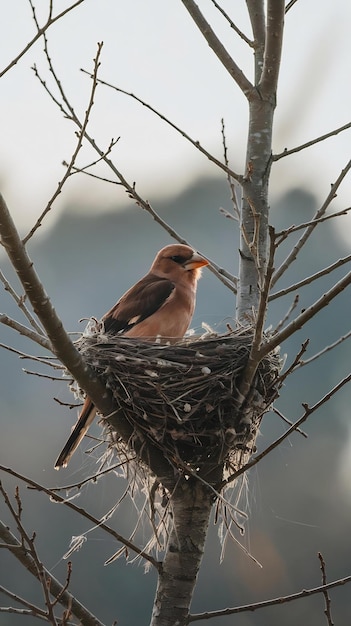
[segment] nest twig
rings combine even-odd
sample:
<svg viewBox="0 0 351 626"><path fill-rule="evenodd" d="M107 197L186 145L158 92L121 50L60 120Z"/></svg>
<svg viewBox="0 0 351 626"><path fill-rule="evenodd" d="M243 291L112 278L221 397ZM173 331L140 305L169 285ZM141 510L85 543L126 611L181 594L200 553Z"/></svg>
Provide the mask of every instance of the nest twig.
<svg viewBox="0 0 351 626"><path fill-rule="evenodd" d="M225 471L233 472L244 464L255 449L255 440L262 416L268 409L276 392L276 384L280 368L279 352L275 352L264 358L258 368L250 395L244 408L238 410L239 402L238 386L249 355L252 338L252 330L241 330L218 336L214 334L187 338L176 344L152 343L123 336L108 336L100 332L83 337L79 343L79 348L88 364L94 368L112 391L119 409L132 425L135 436L130 441L130 448L136 440L144 446L150 443L159 446L176 470L187 467L197 472L222 463ZM111 432L111 437L118 452L125 454L127 445L119 439L118 434Z"/></svg>

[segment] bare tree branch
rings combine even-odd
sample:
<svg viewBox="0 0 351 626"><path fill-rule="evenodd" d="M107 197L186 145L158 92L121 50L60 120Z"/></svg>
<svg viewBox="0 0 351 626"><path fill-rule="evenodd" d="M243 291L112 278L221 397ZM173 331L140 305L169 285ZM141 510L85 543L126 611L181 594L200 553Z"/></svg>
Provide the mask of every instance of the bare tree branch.
<svg viewBox="0 0 351 626"><path fill-rule="evenodd" d="M31 558L32 559L37 572L37 578L42 588L45 604L47 608L47 620L54 626L58 626L53 611L53 606L50 598L49 585L49 579L46 575L45 569L39 558L35 545L35 533L30 538L21 520L22 508L18 487L16 487L15 494L15 499L17 503L17 511L16 511L9 498L0 481L0 491L7 507L16 524L18 530L20 534L23 547Z"/></svg>
<svg viewBox="0 0 351 626"><path fill-rule="evenodd" d="M279 384L279 388L281 388L287 378L292 372L296 370L299 365L301 361L301 358L305 353L310 342L307 338L302 344L300 349L289 366L280 376Z"/></svg>
<svg viewBox="0 0 351 626"><path fill-rule="evenodd" d="M107 469L99 471L95 474L79 481L79 482L59 487L51 487L49 490L56 493L60 491L68 492L74 489L80 490L84 485L90 482L95 483L99 480L100 477L112 472L121 467L127 464L132 461L138 459L135 455L129 457L125 460L110 466Z"/></svg>
<svg viewBox="0 0 351 626"><path fill-rule="evenodd" d="M290 234L298 231L308 227L312 225L315 226L340 216L344 216L348 214L351 209L351 206L341 210L334 213L329 214L317 219L313 219L303 223L297 225L293 225L281 231L276 233L277 245L278 245L287 238Z"/></svg>
<svg viewBox="0 0 351 626"><path fill-rule="evenodd" d="M291 426L294 424L284 415L283 415L281 411L276 408L278 407L273 406L272 409L272 411L286 423ZM303 431L299 428L296 428L296 432L299 432L303 437L308 438L308 435Z"/></svg>
<svg viewBox="0 0 351 626"><path fill-rule="evenodd" d="M231 475L224 481L221 484L218 488L219 490L235 480L242 474L254 466L263 458L279 445L296 430L303 423L308 419L311 414L318 410L321 406L327 402L347 384L351 381L351 373L345 377L316 403L310 407L304 403L303 405L304 409L304 413L298 420L294 422L290 428L259 454L253 458L245 465Z"/></svg>
<svg viewBox="0 0 351 626"><path fill-rule="evenodd" d="M315 594L324 593L329 589L347 584L351 582L351 576L347 576L347 577L333 581L325 585L309 589L305 589L299 592L287 596L283 596L269 600L237 607L197 614L190 615L188 619L188 623L204 620L247 612L252 612L259 609L278 605L305 598Z"/></svg>
<svg viewBox="0 0 351 626"><path fill-rule="evenodd" d="M285 11L286 14L294 5L298 0L290 0L286 6Z"/></svg>
<svg viewBox="0 0 351 626"><path fill-rule="evenodd" d="M88 105L85 114L81 130L78 134L78 139L76 147L72 155L64 176L58 184L57 188L44 210L37 220L35 224L29 232L23 239L23 243L26 244L36 231L42 224L43 219L51 209L54 202L61 193L64 185L72 173L78 155L82 147L85 136L85 132L87 127L94 102L94 98L97 85L96 78L99 65L99 60L103 44L99 42L96 57L94 60L94 70L91 91ZM47 42L45 34L44 33L45 50L48 56Z"/></svg>
<svg viewBox="0 0 351 626"><path fill-rule="evenodd" d="M41 321L47 333L50 343L46 343L40 335L36 335L36 341L53 352L67 368L83 389L89 388L89 394L102 413L108 414L113 411L113 402L111 396L97 377L94 371L87 368L81 356L69 338L46 293L14 225L4 199L0 195L0 235L1 241L16 271L35 313ZM15 322L16 330L28 336L30 329L23 331L23 327ZM0 321L4 323L8 323L5 316L1 316ZM14 326L12 321L10 325Z"/></svg>
<svg viewBox="0 0 351 626"><path fill-rule="evenodd" d="M320 351L309 358L304 360L301 360L299 364L296 368L297 370L297 367L302 367L309 364L319 358L339 345L351 337L351 331L349 331L349 332L342 336L337 339L336 341L320 350Z"/></svg>
<svg viewBox="0 0 351 626"><path fill-rule="evenodd" d="M320 563L320 567L322 575L322 584L324 588L323 594L325 599L325 608L324 612L326 616L328 626L334 626L334 622L332 618L331 611L331 601L328 593L328 589L326 588L327 584L326 569L326 565L322 554L318 551L318 556Z"/></svg>
<svg viewBox="0 0 351 626"><path fill-rule="evenodd" d="M343 266L351 261L351 255L342 258L327 267L304 279L286 288L276 292L269 295L269 301L272 301L287 294L297 290L306 285L311 283L320 278Z"/></svg>
<svg viewBox="0 0 351 626"><path fill-rule="evenodd" d="M21 480L34 489L47 495L55 502L60 503L74 511L91 522L97 527L103 530L112 536L116 540L124 545L129 549L152 564L157 569L159 569L160 565L153 557L145 552L126 538L110 527L99 519L89 513L81 507L76 506L73 502L64 498L52 490L45 487L10 468L0 465L0 470Z"/></svg>
<svg viewBox="0 0 351 626"><path fill-rule="evenodd" d="M92 162L84 166L80 167L73 165L71 175L76 174L82 173L93 177L104 182L107 182L116 185L121 185L121 183L116 181L104 178L87 171L87 170L92 168L102 161L103 161L103 157L99 157ZM113 147L117 144L120 139L120 136L116 139L112 138L108 147L102 155L107 156L112 152ZM69 164L65 161L63 161L63 165L68 168Z"/></svg>
<svg viewBox="0 0 351 626"><path fill-rule="evenodd" d="M272 160L277 161L284 157L289 156L297 152L301 151L314 145L340 133L347 129L351 128L351 122L350 122L336 129L307 142L296 147L291 149L287 149L285 148L283 152L272 155Z"/></svg>
<svg viewBox="0 0 351 626"><path fill-rule="evenodd" d="M16 303L27 319L33 328L36 332L43 335L43 331L41 327L34 318L30 312L25 305L25 296L18 296L18 295L7 280L2 272L0 270L0 279L4 286L5 291L7 291L12 296Z"/></svg>
<svg viewBox="0 0 351 626"><path fill-rule="evenodd" d="M291 316L293 312L296 308L298 304L300 299L299 294L296 294L291 304L286 312L282 318L278 323L275 329L274 330L274 334L280 330Z"/></svg>
<svg viewBox="0 0 351 626"><path fill-rule="evenodd" d="M351 271L341 279L328 291L322 295L319 299L306 309L280 331L271 338L270 338L268 342L262 345L261 352L261 356L263 356L283 342L295 332L301 328L323 308L326 306L347 287L351 284Z"/></svg>
<svg viewBox="0 0 351 626"><path fill-rule="evenodd" d="M4 69L0 71L0 78L8 71L18 63L18 62L28 51L52 25L63 17L68 13L77 7L85 1L83 0L78 0L58 14L52 18L52 9L49 9L49 16L45 24L38 30L36 34L24 48L13 59Z"/></svg>
<svg viewBox="0 0 351 626"><path fill-rule="evenodd" d="M242 175L235 172L228 167L228 164L224 164L215 157L202 146L198 140L195 140L191 137L182 129L149 104L133 93L113 85L108 82L98 78L97 83L108 87L131 98L149 110L178 133L190 143L208 159L225 172L226 174L231 176L239 182L243 179ZM93 75L89 72L81 67L81 71L93 78Z"/></svg>
<svg viewBox="0 0 351 626"><path fill-rule="evenodd" d="M63 594L63 585L42 565L45 575L50 581L50 588L52 593L55 597L60 595L60 604L70 608L71 612L87 626L105 626L91 613L70 593L66 590ZM35 562L24 546L11 532L7 526L0 520L0 537L7 545L9 550L34 577L38 579L38 574Z"/></svg>
<svg viewBox="0 0 351 626"><path fill-rule="evenodd" d="M51 72L60 91L64 104L60 103L49 90L44 80L39 75L37 71L36 74L41 83L49 95L66 117L75 123L78 127L80 131L98 154L100 160L104 161L115 175L120 183L126 190L129 195L140 207L148 212L158 224L162 226L172 237L181 243L188 245L190 244L183 238L170 226L163 220L151 206L149 202L143 199L136 190L135 183L131 184L127 181L121 172L107 155L108 154L99 148L94 139L90 136L77 116L72 106L68 100L52 65L51 60L47 51L47 58ZM236 278L220 267L214 262L209 259L209 264L208 268L234 293L236 293ZM97 57L95 60L94 75L96 76L97 68ZM100 81L96 77L95 81Z"/></svg>
<svg viewBox="0 0 351 626"><path fill-rule="evenodd" d="M41 346L46 349L51 350L52 348L50 341L47 338L31 329L25 326L13 319L4 314L0 314L0 323L1 323L13 329L23 336L25 336Z"/></svg>
<svg viewBox="0 0 351 626"><path fill-rule="evenodd" d="M41 617L47 621L47 613L41 609L37 606L31 603L17 594L14 593L2 586L0 586L0 592L2 593L16 602L20 603L23 606L27 607L29 610L28 614L37 617ZM2 607L0 609L4 612L12 612L12 608ZM7 550L8 548L7 544L6 546Z"/></svg>
<svg viewBox="0 0 351 626"><path fill-rule="evenodd" d="M275 272L272 279L272 286L274 286L288 268L297 257L300 251L313 232L319 220L324 214L332 201L335 197L338 189L351 168L351 158L343 169L335 182L331 187L331 189L324 203L316 213L312 222L307 228L279 268Z"/></svg>
<svg viewBox="0 0 351 626"><path fill-rule="evenodd" d="M241 189L240 185L237 180L236 180L227 173L226 176L229 187L231 194L231 199L233 207L234 215L230 214L230 218L240 220L241 207L237 195L237 189ZM225 131L225 125L223 117L221 120L221 129L223 149L223 155L224 161L226 166L229 167L228 152ZM227 216L223 208L222 212Z"/></svg>
<svg viewBox="0 0 351 626"><path fill-rule="evenodd" d="M227 51L209 24L206 20L196 4L193 0L181 0L183 4L190 14L192 18L209 45L230 75L235 81L249 101L254 91L254 87Z"/></svg>
<svg viewBox="0 0 351 626"><path fill-rule="evenodd" d="M236 25L230 17L224 10L215 0L211 0L212 3L223 16L227 21L229 25L236 33L241 39L251 47L254 47L254 42L249 39Z"/></svg>

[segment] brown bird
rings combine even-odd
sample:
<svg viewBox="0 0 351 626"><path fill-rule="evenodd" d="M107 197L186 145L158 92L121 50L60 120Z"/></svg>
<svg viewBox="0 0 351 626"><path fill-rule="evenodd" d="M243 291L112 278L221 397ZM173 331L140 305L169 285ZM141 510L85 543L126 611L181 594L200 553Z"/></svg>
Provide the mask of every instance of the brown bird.
<svg viewBox="0 0 351 626"><path fill-rule="evenodd" d="M201 267L208 265L208 261L193 251L188 245L168 245L158 252L148 273L124 294L120 299L102 318L104 330L108 334L122 334L129 337L138 337L154 342L158 337L171 342L175 342L183 337L190 324L195 306L197 282L201 275ZM71 457L86 433L96 414L96 409L90 398L86 397L79 417L65 446L59 455L55 464L55 468L66 467Z"/></svg>

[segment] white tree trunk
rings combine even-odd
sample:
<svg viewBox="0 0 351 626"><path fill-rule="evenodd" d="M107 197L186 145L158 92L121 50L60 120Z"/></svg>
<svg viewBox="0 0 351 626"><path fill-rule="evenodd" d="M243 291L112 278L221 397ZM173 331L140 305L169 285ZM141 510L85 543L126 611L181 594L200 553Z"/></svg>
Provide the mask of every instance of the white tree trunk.
<svg viewBox="0 0 351 626"><path fill-rule="evenodd" d="M150 626L181 626L186 625L194 589L203 554L213 501L213 493L204 485L200 481L192 479L187 481L183 479L172 496L173 528L168 543L165 556L159 576L152 617Z"/></svg>

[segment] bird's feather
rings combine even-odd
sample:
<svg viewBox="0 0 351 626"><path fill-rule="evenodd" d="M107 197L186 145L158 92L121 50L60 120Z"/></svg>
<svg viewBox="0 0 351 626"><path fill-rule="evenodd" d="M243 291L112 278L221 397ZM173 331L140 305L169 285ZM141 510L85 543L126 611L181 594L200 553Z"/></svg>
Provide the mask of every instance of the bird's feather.
<svg viewBox="0 0 351 626"><path fill-rule="evenodd" d="M128 332L130 329L149 317L157 311L164 304L175 288L175 284L170 280L166 278L162 278L152 273L150 273L138 282L128 291L121 298L103 317L104 327L106 333L111 333Z"/></svg>

